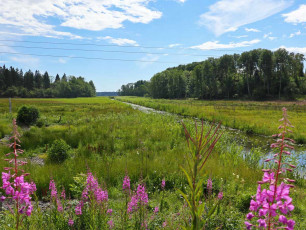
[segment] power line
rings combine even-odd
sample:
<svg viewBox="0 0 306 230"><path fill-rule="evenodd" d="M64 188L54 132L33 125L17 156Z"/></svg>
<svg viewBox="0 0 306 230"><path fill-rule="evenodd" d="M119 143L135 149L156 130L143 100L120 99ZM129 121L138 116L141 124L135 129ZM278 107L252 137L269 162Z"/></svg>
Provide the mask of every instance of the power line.
<svg viewBox="0 0 306 230"><path fill-rule="evenodd" d="M85 46L89 46L108 47L119 47L138 48L157 49L180 49L187 50L185 49L193 50L195 49L188 47L165 47L151 46L131 45L122 45L110 44L106 44L86 43L80 43L60 42L56 42L36 41L22 41L7 39L1 39L0 41L5 42L14 42L25 43L42 44L61 45L68 45ZM219 51L238 52L243 52L243 50L225 49L210 49L208 50L199 50L202 51L211 51L211 50L215 51Z"/></svg>
<svg viewBox="0 0 306 230"><path fill-rule="evenodd" d="M31 56L50 57L63 58L82 59L96 60L115 61L133 62L137 62L154 63L161 63L178 64L175 62L155 61L143 60L124 59L114 58L110 58L92 57L74 56L53 55L37 54L24 53L16 52L7 52L1 51L0 53L3 54L9 54L24 55Z"/></svg>
<svg viewBox="0 0 306 230"><path fill-rule="evenodd" d="M68 48L50 47L43 47L31 46L13 45L1 45L0 43L0 48L1 46L8 47L22 48L37 49L53 50L80 51L99 52L115 53L119 53L138 54L146 54L165 55L186 56L205 57L212 57L210 56L220 57L217 55L202 55L192 54L188 54L176 53L178 54L170 53L151 52L137 51L125 51L107 50L100 50L86 49L72 48Z"/></svg>

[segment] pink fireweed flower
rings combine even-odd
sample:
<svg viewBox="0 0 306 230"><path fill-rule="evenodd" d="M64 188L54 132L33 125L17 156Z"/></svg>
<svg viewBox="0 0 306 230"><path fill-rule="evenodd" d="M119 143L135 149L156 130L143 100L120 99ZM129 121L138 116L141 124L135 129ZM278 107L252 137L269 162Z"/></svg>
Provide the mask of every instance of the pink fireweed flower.
<svg viewBox="0 0 306 230"><path fill-rule="evenodd" d="M167 221L164 221L162 225L163 228L167 227Z"/></svg>
<svg viewBox="0 0 306 230"><path fill-rule="evenodd" d="M159 207L157 205L154 209L154 214L157 214L159 211Z"/></svg>
<svg viewBox="0 0 306 230"><path fill-rule="evenodd" d="M75 214L78 216L82 215L82 211L83 203L81 200L79 203L75 208Z"/></svg>
<svg viewBox="0 0 306 230"><path fill-rule="evenodd" d="M59 212L63 212L63 207L59 199L58 198L56 202L57 206L57 211Z"/></svg>
<svg viewBox="0 0 306 230"><path fill-rule="evenodd" d="M274 137L278 137L277 143L271 145L272 148L277 148L277 153L273 155L272 161L277 165L274 169L266 169L262 170L264 173L262 181L259 181L256 196L250 201L250 213L245 217L249 220L253 220L253 223L245 222L246 228L251 229L252 227L261 229L265 228L270 229L283 229L292 230L295 224L294 220L287 220L286 214L287 216L294 208L290 194L290 189L293 185L285 183L289 182L291 183L295 181L287 178L280 178L281 174L293 169L287 169L288 165L292 168L289 163L284 163L280 162L286 157L291 155L289 151L294 147L286 143L293 142L292 140L285 137L285 136L288 131L287 126L291 127L291 124L287 117L286 109L284 107L283 112L283 119L280 120L284 123L280 126L281 132ZM261 188L265 183L265 188Z"/></svg>
<svg viewBox="0 0 306 230"><path fill-rule="evenodd" d="M68 221L68 225L71 226L75 225L74 224L74 223L73 219L69 219Z"/></svg>
<svg viewBox="0 0 306 230"><path fill-rule="evenodd" d="M221 190L218 194L218 199L221 200L223 199L223 192Z"/></svg>
<svg viewBox="0 0 306 230"><path fill-rule="evenodd" d="M130 180L128 176L125 176L124 178L122 187L123 191L129 191L130 189Z"/></svg>
<svg viewBox="0 0 306 230"><path fill-rule="evenodd" d="M56 186L54 180L50 180L49 186L49 190L51 190L51 199L57 199L57 191Z"/></svg>
<svg viewBox="0 0 306 230"><path fill-rule="evenodd" d="M165 179L162 179L161 185L161 189L164 190L165 189L165 185L166 185Z"/></svg>
<svg viewBox="0 0 306 230"><path fill-rule="evenodd" d="M112 229L114 226L113 220L110 220L107 222L109 226L109 229Z"/></svg>
<svg viewBox="0 0 306 230"><path fill-rule="evenodd" d="M65 200L66 199L66 195L65 190L64 188L61 193L61 198Z"/></svg>
<svg viewBox="0 0 306 230"><path fill-rule="evenodd" d="M112 209L108 209L107 212L107 214L112 215L113 210Z"/></svg>

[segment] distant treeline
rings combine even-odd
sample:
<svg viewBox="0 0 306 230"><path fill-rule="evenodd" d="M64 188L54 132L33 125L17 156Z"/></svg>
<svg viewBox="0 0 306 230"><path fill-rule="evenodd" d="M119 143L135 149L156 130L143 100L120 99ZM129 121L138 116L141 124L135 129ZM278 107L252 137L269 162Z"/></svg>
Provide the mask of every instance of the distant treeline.
<svg viewBox="0 0 306 230"><path fill-rule="evenodd" d="M84 97L92 97L96 95L96 90L93 81L86 82L83 77L77 77L71 76L67 77L65 73L61 78L57 73L55 78L49 76L48 72L41 74L37 69L34 73L30 70L25 73L21 70L10 67L9 69L4 66L0 68L0 97L25 97L46 98L59 97L63 98Z"/></svg>
<svg viewBox="0 0 306 230"><path fill-rule="evenodd" d="M256 49L239 54L224 55L219 58L209 58L202 62L196 62L168 69L154 75L149 82L141 81L124 85L118 91L120 95L128 95L141 96L148 95L154 98L190 98L188 97L203 99L231 99L235 98L258 99L279 99L284 98L289 99L293 99L297 96L306 94L306 75L304 72L304 63L305 59L303 54L290 53L284 49L279 49L274 52L266 49Z"/></svg>

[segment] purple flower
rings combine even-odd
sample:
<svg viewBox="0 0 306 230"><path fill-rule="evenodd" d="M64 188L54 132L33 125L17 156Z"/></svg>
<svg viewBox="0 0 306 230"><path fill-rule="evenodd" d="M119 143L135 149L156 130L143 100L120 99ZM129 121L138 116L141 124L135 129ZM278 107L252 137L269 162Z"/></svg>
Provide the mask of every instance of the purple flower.
<svg viewBox="0 0 306 230"><path fill-rule="evenodd" d="M266 223L265 219L259 219L257 222L259 223L259 227L264 227L265 228L266 227Z"/></svg>
<svg viewBox="0 0 306 230"><path fill-rule="evenodd" d="M294 229L295 221L291 219L287 221L287 229L289 230L293 230Z"/></svg>
<svg viewBox="0 0 306 230"><path fill-rule="evenodd" d="M250 212L250 214L249 212L246 216L248 220L251 220L254 216L254 214Z"/></svg>
<svg viewBox="0 0 306 230"><path fill-rule="evenodd" d="M167 221L165 220L162 225L162 226L164 229L167 225Z"/></svg>
<svg viewBox="0 0 306 230"><path fill-rule="evenodd" d="M107 212L107 214L112 215L113 210L112 209L108 209Z"/></svg>
<svg viewBox="0 0 306 230"><path fill-rule="evenodd" d="M161 185L161 189L164 190L165 189L165 185L166 185L165 179L162 179Z"/></svg>
<svg viewBox="0 0 306 230"><path fill-rule="evenodd" d="M112 229L114 226L113 220L110 220L107 222L109 226L109 229Z"/></svg>
<svg viewBox="0 0 306 230"><path fill-rule="evenodd" d="M73 219L69 219L68 221L68 225L71 226L75 225L74 224L74 223Z"/></svg>
<svg viewBox="0 0 306 230"><path fill-rule="evenodd" d="M51 190L51 199L57 199L57 191L56 186L54 180L50 180L49 186L49 190Z"/></svg>
<svg viewBox="0 0 306 230"><path fill-rule="evenodd" d="M245 224L247 229L250 230L253 225L250 223L246 221Z"/></svg>
<svg viewBox="0 0 306 230"><path fill-rule="evenodd" d="M284 224L288 223L287 222L287 218L285 216L281 215L279 217L279 222L283 223Z"/></svg>
<svg viewBox="0 0 306 230"><path fill-rule="evenodd" d="M122 184L123 191L129 191L130 189L130 180L128 176L125 176L123 182L123 186Z"/></svg>
<svg viewBox="0 0 306 230"><path fill-rule="evenodd" d="M154 214L155 214L159 212L159 207L157 205L154 209Z"/></svg>
<svg viewBox="0 0 306 230"><path fill-rule="evenodd" d="M223 192L221 190L218 194L218 199L221 200L223 199Z"/></svg>
<svg viewBox="0 0 306 230"><path fill-rule="evenodd" d="M76 206L75 211L75 213L77 216L82 215L82 211L83 203L82 201Z"/></svg>
<svg viewBox="0 0 306 230"><path fill-rule="evenodd" d="M7 198L5 196L1 196L0 199L1 203L2 202Z"/></svg>

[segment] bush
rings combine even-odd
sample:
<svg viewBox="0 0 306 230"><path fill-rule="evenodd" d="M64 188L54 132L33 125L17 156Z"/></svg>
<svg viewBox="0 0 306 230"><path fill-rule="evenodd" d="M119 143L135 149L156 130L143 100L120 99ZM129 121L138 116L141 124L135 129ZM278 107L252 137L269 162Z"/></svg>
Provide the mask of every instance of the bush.
<svg viewBox="0 0 306 230"><path fill-rule="evenodd" d="M61 140L55 140L52 145L49 151L48 155L48 159L49 159L51 163L61 163L65 161L69 156L69 153L70 147L64 140L60 139Z"/></svg>
<svg viewBox="0 0 306 230"><path fill-rule="evenodd" d="M25 125L31 125L35 124L40 115L38 109L34 107L32 107L22 106L18 111L17 118L17 122L20 126L20 124Z"/></svg>

